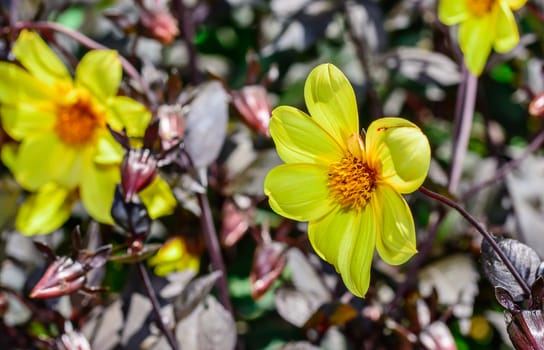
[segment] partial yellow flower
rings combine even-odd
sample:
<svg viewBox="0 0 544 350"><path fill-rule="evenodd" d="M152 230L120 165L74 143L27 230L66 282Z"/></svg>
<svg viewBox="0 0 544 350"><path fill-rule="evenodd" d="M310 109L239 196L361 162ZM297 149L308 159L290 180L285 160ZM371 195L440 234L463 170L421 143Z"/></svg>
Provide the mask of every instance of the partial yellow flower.
<svg viewBox="0 0 544 350"><path fill-rule="evenodd" d="M482 72L492 49L500 53L505 53L513 49L519 42L519 34L517 25L512 11L517 10L525 4L527 0L440 0L438 10L439 19L446 25L460 24L458 36L461 49L464 55L464 60L468 70L478 77Z"/></svg>
<svg viewBox="0 0 544 350"><path fill-rule="evenodd" d="M357 296L364 296L369 286L371 264L375 247L383 260L392 265L402 264L417 252L414 223L409 207L401 194L415 191L424 182L430 163L430 148L427 138L416 125L402 118L382 118L371 123L365 136L360 136L356 99L350 83L340 70L331 64L324 64L315 68L309 75L305 85L304 93L309 115L293 107L281 106L273 111L270 126L270 131L280 157L286 163L271 170L265 180L264 189L272 209L282 216L300 221L309 221L308 233L310 242L320 257L335 266L350 291Z"/></svg>
<svg viewBox="0 0 544 350"><path fill-rule="evenodd" d="M182 271L188 269L198 273L200 266L200 259L199 254L196 254L190 250L184 238L178 236L167 241L164 244L159 250L156 255L148 260L149 265L154 267L154 272L159 276L165 276L174 271Z"/></svg>
<svg viewBox="0 0 544 350"><path fill-rule="evenodd" d="M32 193L22 206L16 219L16 228L26 234L48 233L60 227L70 215L73 203L80 198L84 207L93 218L102 223L113 223L110 212L115 186L120 180L119 166L125 150L113 139L105 124L119 131L125 129L130 137L142 137L151 117L149 111L141 104L127 97L116 96L122 76L122 67L117 53L112 50L94 50L87 53L81 60L75 71L74 80L64 64L36 33L23 30L14 45L12 52L22 66L6 62L0 62L0 111L3 129L20 144L17 148L7 147L2 148L2 159L22 186Z"/></svg>

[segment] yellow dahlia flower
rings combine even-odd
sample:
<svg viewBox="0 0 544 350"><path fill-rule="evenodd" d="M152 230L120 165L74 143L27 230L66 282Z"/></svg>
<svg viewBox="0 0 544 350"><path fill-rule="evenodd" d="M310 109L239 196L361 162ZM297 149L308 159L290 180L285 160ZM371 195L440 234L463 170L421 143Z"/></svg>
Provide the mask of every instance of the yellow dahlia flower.
<svg viewBox="0 0 544 350"><path fill-rule="evenodd" d="M119 166L125 150L113 139L105 124L119 131L125 128L129 136L142 137L151 115L143 105L127 97L116 95L122 76L122 68L117 52L110 50L94 50L87 53L81 60L75 71L74 80L64 64L36 33L23 30L14 45L12 52L23 68L13 63L0 62L0 110L2 125L5 131L20 144L15 147L2 147L2 161L10 168L19 184L32 193L21 206L16 219L16 228L26 234L48 233L60 227L70 216L73 203L80 198L84 207L93 218L103 223L112 223L110 212L115 186L120 176ZM158 196L172 197L172 193L157 193Z"/></svg>
<svg viewBox="0 0 544 350"><path fill-rule="evenodd" d="M176 237L166 241L162 247L158 250L157 254L148 260L149 265L154 267L154 272L159 276L165 276L174 271L182 271L188 269L198 273L200 266L200 259L199 254L191 252L185 239L180 237Z"/></svg>
<svg viewBox="0 0 544 350"><path fill-rule="evenodd" d="M439 19L446 25L460 24L458 35L461 49L463 53L466 66L474 75L479 76L482 72L492 48L499 53L505 53L513 49L519 43L519 34L516 22L512 11L517 10L525 4L527 0L440 0L438 10Z"/></svg>
<svg viewBox="0 0 544 350"><path fill-rule="evenodd" d="M309 221L308 232L310 242L320 257L335 266L350 291L357 296L364 296L369 286L370 270L375 247L383 260L392 265L402 264L417 252L414 223L409 207L401 194L415 191L425 179L430 163L430 148L427 138L416 125L402 118L382 118L371 123L365 137L359 134L358 112L354 92L348 80L339 69L329 63L316 67L308 76L304 91L305 99L310 115L290 106L280 106L273 111L270 126L270 131L280 157L286 163L271 170L265 180L264 189L272 209L282 216L299 221Z"/></svg>

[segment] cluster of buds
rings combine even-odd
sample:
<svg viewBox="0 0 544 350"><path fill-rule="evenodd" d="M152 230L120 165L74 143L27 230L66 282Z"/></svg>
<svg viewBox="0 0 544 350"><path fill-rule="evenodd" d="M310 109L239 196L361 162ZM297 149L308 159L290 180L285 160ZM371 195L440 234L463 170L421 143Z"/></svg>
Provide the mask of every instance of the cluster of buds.
<svg viewBox="0 0 544 350"><path fill-rule="evenodd" d="M178 23L176 19L171 14L165 1L153 0L152 2L148 1L145 5L142 0L136 2L139 6L140 9L139 26L142 30L142 33L147 36L157 40L164 45L172 43L179 34Z"/></svg>
<svg viewBox="0 0 544 350"><path fill-rule="evenodd" d="M144 237L149 231L151 220L145 207L138 197L138 193L148 187L159 174L159 168L171 164L179 155L180 146L184 135L184 121L180 106L161 106L157 113L157 118L147 127L143 140L143 147L137 148L132 147L131 142L125 132L114 131L110 127L110 131L117 142L125 148L126 152L121 165L121 184L117 187L111 212L115 222L127 232L130 232L133 236Z"/></svg>
<svg viewBox="0 0 544 350"><path fill-rule="evenodd" d="M54 261L49 265L44 274L32 290L30 294L30 298L53 298L67 295L80 290L91 292L100 290L86 285L86 276L88 272L104 265L107 261L111 253L111 245L103 246L92 252L76 247L76 252L75 257L55 256L51 249L47 246L41 243L35 243L39 250L46 253L50 258L53 257ZM79 234L76 228L75 234ZM74 240L75 245L78 241Z"/></svg>

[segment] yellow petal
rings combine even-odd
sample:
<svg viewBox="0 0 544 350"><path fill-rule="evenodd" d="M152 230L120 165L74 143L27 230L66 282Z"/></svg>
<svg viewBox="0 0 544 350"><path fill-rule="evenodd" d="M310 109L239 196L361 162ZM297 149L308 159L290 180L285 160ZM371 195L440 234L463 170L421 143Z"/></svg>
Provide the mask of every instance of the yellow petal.
<svg viewBox="0 0 544 350"><path fill-rule="evenodd" d="M104 165L96 164L93 162L86 162L82 178L80 193L83 205L89 214L96 220L102 223L113 224L113 220L110 214L114 196L115 185L120 182L119 166Z"/></svg>
<svg viewBox="0 0 544 350"><path fill-rule="evenodd" d="M113 50L91 50L81 60L76 69L76 82L78 86L84 87L92 92L94 96L100 99L105 100L109 97L116 95L122 76L122 67L117 52Z"/></svg>
<svg viewBox="0 0 544 350"><path fill-rule="evenodd" d="M453 25L461 22L465 20L469 17L470 13L465 0L439 0L438 11L438 16L441 22L447 25Z"/></svg>
<svg viewBox="0 0 544 350"><path fill-rule="evenodd" d="M64 179L72 184L65 183L64 185L71 188L75 182L79 181L79 177L70 180L70 176L79 174L81 169L77 171L72 168L77 166L79 156L77 151L66 146L53 134L45 134L38 137L27 138L23 140L20 146L15 167L15 176L18 182L26 189L32 191L36 190L41 186L51 181L58 181Z"/></svg>
<svg viewBox="0 0 544 350"><path fill-rule="evenodd" d="M416 125L403 118L381 118L371 123L366 135L367 153L367 158L372 167L380 171L378 181L386 183L401 193L410 193L419 188L425 179L430 165L430 146L427 138Z"/></svg>
<svg viewBox="0 0 544 350"><path fill-rule="evenodd" d="M188 252L185 241L179 237L168 240L159 250L156 255L149 259L147 263L151 266L154 266L154 272L160 276L165 276L171 272L176 271L181 271L188 269L195 271L198 271L200 264L199 257Z"/></svg>
<svg viewBox="0 0 544 350"><path fill-rule="evenodd" d="M357 212L357 216L352 213L352 218L349 222L348 226L344 228L345 232L340 247L340 252L338 260L338 269L347 288L355 295L360 297L364 297L368 289L370 280L370 273L376 240L377 229L371 205L367 205L362 211Z"/></svg>
<svg viewBox="0 0 544 350"><path fill-rule="evenodd" d="M509 8L507 3L501 1L497 7L496 12L496 34L493 46L496 51L500 53L505 53L513 49L520 41L517 25L513 14Z"/></svg>
<svg viewBox="0 0 544 350"><path fill-rule="evenodd" d="M517 10L519 9L526 4L527 0L503 0L508 6L509 8L513 10Z"/></svg>
<svg viewBox="0 0 544 350"><path fill-rule="evenodd" d="M17 105L2 105L0 112L2 119L2 126L7 133L14 139L19 141L25 137L30 137L46 133L52 132L57 118L55 114L49 111L37 108L37 106L30 104L21 104Z"/></svg>
<svg viewBox="0 0 544 350"><path fill-rule="evenodd" d="M381 258L386 262L392 265L398 265L405 262L417 252L416 245L416 240L414 224L410 209L403 197L390 187L386 186L378 186L373 194L372 203L374 207L375 219L377 223L377 233L376 248Z"/></svg>
<svg viewBox="0 0 544 350"><path fill-rule="evenodd" d="M53 100L57 97L54 91L50 87L21 68L13 64L4 62L0 62L0 103L14 105L19 104L24 102L28 102L39 105L41 103Z"/></svg>
<svg viewBox="0 0 544 350"><path fill-rule="evenodd" d="M343 158L345 152L339 144L333 139L329 133L316 123L314 119L298 109L288 106L281 106L273 110L270 125L270 132L275 143L277 151L281 159L287 163L317 163L328 164L332 161L336 161Z"/></svg>
<svg viewBox="0 0 544 350"><path fill-rule="evenodd" d="M322 64L313 69L310 73L306 81L304 89L304 94L307 107L310 115L323 129L328 131L335 140L340 144L344 144L347 139L354 133L359 133L357 105L355 95L352 86L346 77L338 68L331 64Z"/></svg>
<svg viewBox="0 0 544 350"><path fill-rule="evenodd" d="M12 50L15 56L27 70L40 80L52 86L57 80L66 81L71 80L70 75L62 61L58 57L41 38L39 35L31 31L23 30L16 41Z"/></svg>
<svg viewBox="0 0 544 350"><path fill-rule="evenodd" d="M129 137L142 137L151 119L151 113L140 103L128 97L122 96L118 96L109 99L108 104L111 110L116 116L115 120L121 121L122 126L117 128L115 124L111 124L112 128L120 130L124 127Z"/></svg>
<svg viewBox="0 0 544 350"><path fill-rule="evenodd" d="M327 168L321 166L309 164L284 164L274 168L267 174L264 184L264 189L265 193L269 198L269 203L272 209L277 213L283 216L294 220L303 221L310 221L318 219L326 214L333 208L329 198L329 191L327 185Z"/></svg>
<svg viewBox="0 0 544 350"><path fill-rule="evenodd" d="M104 130L98 137L96 144L95 153L93 157L93 161L99 164L104 165L119 165L123 158L125 151L119 143L115 141L108 130Z"/></svg>
<svg viewBox="0 0 544 350"><path fill-rule="evenodd" d="M152 183L139 193L141 199L148 211L149 216L153 219L160 217L169 215L173 213L175 208L177 205L177 201L173 194L171 189L167 182L159 176L156 176Z"/></svg>
<svg viewBox="0 0 544 350"><path fill-rule="evenodd" d="M461 49L464 55L464 61L469 71L478 77L482 72L484 68L491 50L494 30L492 26L492 16L486 15L487 16L476 17L472 17L461 23L459 30L459 40Z"/></svg>
<svg viewBox="0 0 544 350"><path fill-rule="evenodd" d="M70 216L72 206L75 200L75 196L73 192L65 188L60 187L51 182L41 187L38 192L28 197L24 203L20 207L16 219L15 227L23 234L26 235L47 234L59 228Z"/></svg>
<svg viewBox="0 0 544 350"><path fill-rule="evenodd" d="M14 143L6 143L0 148L1 154L1 160L4 166L5 166L14 174L16 169L16 165L18 149L18 145Z"/></svg>

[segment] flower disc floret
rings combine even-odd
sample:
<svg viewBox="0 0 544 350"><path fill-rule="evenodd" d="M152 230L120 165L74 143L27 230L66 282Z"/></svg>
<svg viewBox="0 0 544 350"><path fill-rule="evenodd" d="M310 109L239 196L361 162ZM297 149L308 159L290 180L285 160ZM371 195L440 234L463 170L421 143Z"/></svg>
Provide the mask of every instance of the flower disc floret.
<svg viewBox="0 0 544 350"><path fill-rule="evenodd" d="M84 91L77 91L73 102L66 105L59 105L57 112L57 120L55 126L55 131L62 142L66 143L67 145L77 147L93 143L95 136L97 130L104 130L106 126L106 112L96 102L92 101L92 97Z"/></svg>
<svg viewBox="0 0 544 350"><path fill-rule="evenodd" d="M335 200L345 209L362 209L370 201L371 195L375 185L376 177L376 171L363 161L349 154L347 156L329 166L328 179L329 177L328 186L330 191Z"/></svg>
<svg viewBox="0 0 544 350"><path fill-rule="evenodd" d="M357 106L353 90L347 79L338 68L330 64L324 64L315 68L308 77L304 90L306 104L310 115L292 107L280 106L273 111L270 123L270 132L279 155L285 163L274 168L267 174L264 187L271 208L279 214L294 220L308 221L308 237L317 254L336 268L349 290L357 296L364 296L369 286L371 265L375 247L385 262L395 265L402 264L416 253L415 227L409 207L401 194L415 191L424 182L430 163L430 149L427 138L416 125L402 118L382 118L371 123L365 137L359 135Z"/></svg>

